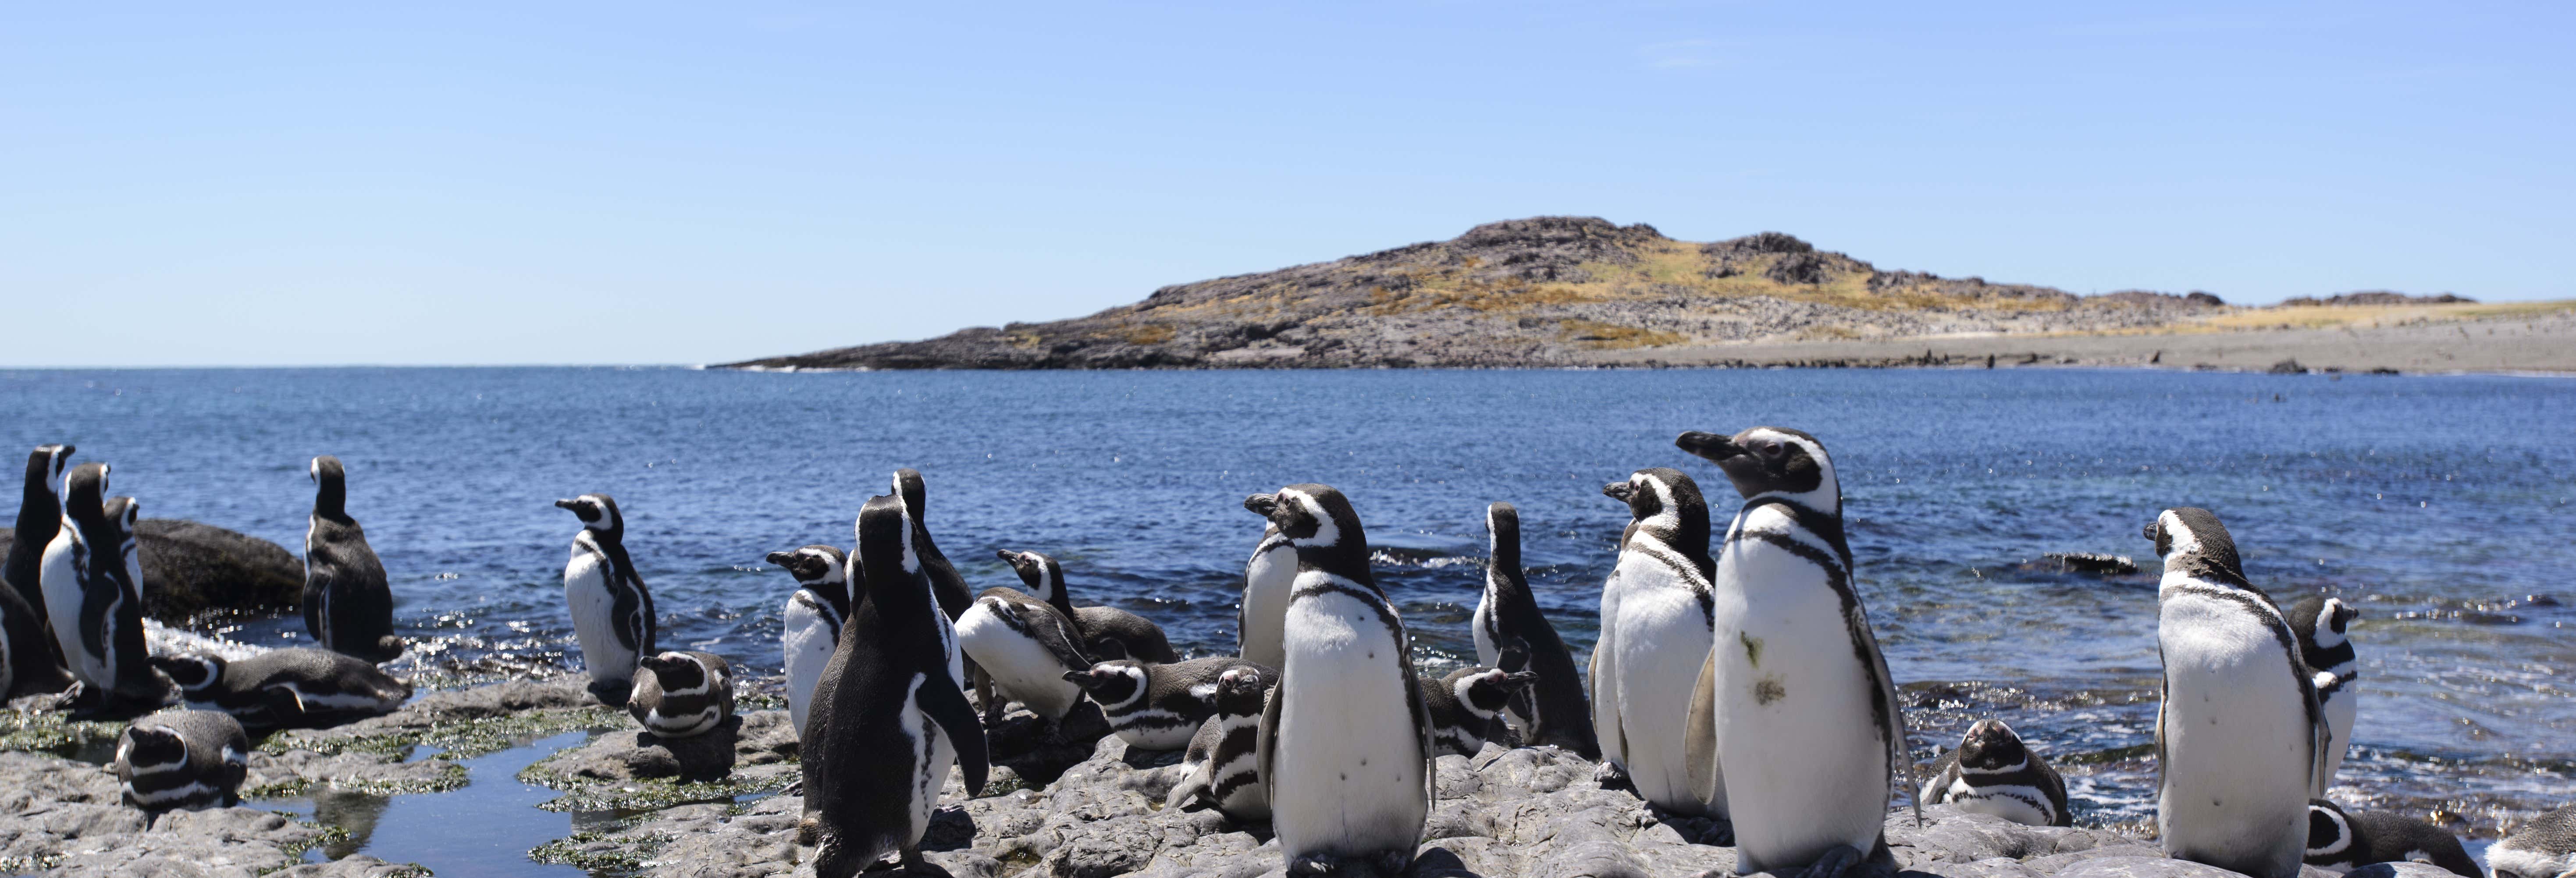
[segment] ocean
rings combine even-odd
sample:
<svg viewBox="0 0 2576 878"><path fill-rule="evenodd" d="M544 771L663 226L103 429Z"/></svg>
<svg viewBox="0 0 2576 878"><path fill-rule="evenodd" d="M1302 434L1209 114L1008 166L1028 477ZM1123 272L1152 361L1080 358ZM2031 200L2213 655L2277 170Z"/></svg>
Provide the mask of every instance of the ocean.
<svg viewBox="0 0 2576 878"><path fill-rule="evenodd" d="M2346 804L2432 816L2469 835L2566 800L2576 764L2576 705L2565 670L2576 665L2576 381L2495 376L2285 376L2130 370L1941 370L746 373L669 368L0 371L0 449L69 441L151 516L197 519L302 549L312 455L336 454L348 465L349 505L391 573L400 629L420 645L394 669L439 680L473 680L579 664L559 580L577 520L550 502L590 491L614 494L626 514L628 545L659 605L663 645L708 649L774 678L782 606L794 583L762 556L809 543L851 544L854 514L902 466L926 474L930 530L975 587L1018 584L994 549L1041 551L1061 559L1077 602L1124 606L1160 623L1186 655L1231 654L1241 569L1263 526L1240 500L1290 483L1327 482L1349 495L1377 549L1377 579L1403 614L1427 670L1473 659L1466 624L1481 587L1485 504L1507 499L1522 510L1529 581L1580 660L1593 641L1598 595L1627 512L1599 489L1641 467L1675 467L1702 481L1720 529L1735 507L1722 475L1671 445L1679 431L1796 426L1827 443L1841 477L1860 588L1909 707L1918 755L1951 745L1975 718L2000 715L2068 774L2082 824L2134 824L2151 816L2157 562L2139 531L2164 506L2207 506L2228 523L2253 581L2283 600L2328 593L2359 605L2360 707L2353 751L2332 794ZM300 619L215 620L204 633L259 644L301 643ZM2143 572L2117 577L2056 572L2049 551L2133 555Z"/></svg>

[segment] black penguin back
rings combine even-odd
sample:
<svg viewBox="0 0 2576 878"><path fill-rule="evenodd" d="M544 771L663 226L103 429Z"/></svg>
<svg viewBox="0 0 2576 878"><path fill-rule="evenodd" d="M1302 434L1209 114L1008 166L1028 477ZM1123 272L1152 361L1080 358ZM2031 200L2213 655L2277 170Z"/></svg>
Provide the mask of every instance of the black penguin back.
<svg viewBox="0 0 2576 878"><path fill-rule="evenodd" d="M72 445L43 445L31 452L26 465L22 501L14 525L13 539L4 560L0 562L0 580L30 608L40 623L46 618L40 578L43 553L59 531L62 516L60 504L53 484L74 449Z"/></svg>
<svg viewBox="0 0 2576 878"><path fill-rule="evenodd" d="M404 642L393 634L392 601L386 571L369 544L362 526L346 511L345 468L335 456L315 457L310 469L317 487L306 544L306 585L304 594L308 631L327 648L372 662L388 661L400 655ZM324 607L331 616L326 620L319 615Z"/></svg>
<svg viewBox="0 0 2576 878"><path fill-rule="evenodd" d="M1521 560L1519 516L1511 503L1498 502L1490 505L1488 515L1492 560L1488 567L1489 587L1498 602L1492 614L1502 636L1495 638L1498 649L1519 640L1528 657L1524 667L1504 667L1509 671L1528 670L1538 678L1514 697L1515 709L1531 719L1527 743L1536 746L1558 746L1596 763L1601 756L1584 687L1586 676L1540 608L1526 582Z"/></svg>

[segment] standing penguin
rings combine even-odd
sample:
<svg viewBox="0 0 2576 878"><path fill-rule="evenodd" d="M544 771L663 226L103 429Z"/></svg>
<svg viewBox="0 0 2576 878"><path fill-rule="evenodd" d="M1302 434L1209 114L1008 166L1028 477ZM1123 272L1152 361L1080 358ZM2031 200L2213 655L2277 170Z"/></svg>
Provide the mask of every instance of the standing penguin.
<svg viewBox="0 0 2576 878"><path fill-rule="evenodd" d="M73 681L56 650L47 620L42 580L42 558L61 527L61 512L54 486L74 448L69 445L37 446L28 459L22 503L4 563L0 563L0 701L17 695L60 692Z"/></svg>
<svg viewBox="0 0 2576 878"><path fill-rule="evenodd" d="M199 810L238 803L237 789L246 777L249 744L242 726L229 713L171 708L136 720L120 735L113 764L120 783L123 803L149 811L176 809Z"/></svg>
<svg viewBox="0 0 2576 878"><path fill-rule="evenodd" d="M811 724L801 747L806 816L799 830L799 844L813 846L818 878L846 878L895 850L906 868L918 871L924 864L918 848L952 763L962 766L968 796L980 794L989 770L985 737L962 688L962 661L950 621L937 604L904 503L890 496L869 499L857 521L857 559L868 594L854 609L839 646L816 689Z"/></svg>
<svg viewBox="0 0 2576 878"><path fill-rule="evenodd" d="M1442 679L1421 681L1436 751L1472 758L1499 729L1497 724L1508 703L1536 679L1536 674L1527 671L1511 672L1489 667L1468 667L1455 670Z"/></svg>
<svg viewBox="0 0 2576 878"><path fill-rule="evenodd" d="M2012 728L1999 719L1987 718L1973 723L1958 746L1935 759L1930 777L1917 791L1920 804L1952 803L1965 812L1991 814L2023 825L2065 827L2072 825L2063 777L2038 754L2028 749Z"/></svg>
<svg viewBox="0 0 2576 878"><path fill-rule="evenodd" d="M2229 533L2216 516L2203 508L2167 508L2144 529L2165 564L2160 588L2158 642L2164 671L2155 740L2160 770L2156 827L2168 855L2264 878L2295 878L2301 866L2309 827L2308 804L2324 765L2329 730L2294 631L2272 601L2246 579Z"/></svg>
<svg viewBox="0 0 2576 878"><path fill-rule="evenodd" d="M974 594L954 566L935 545L925 524L926 488L922 475L916 470L906 468L895 471L892 484L911 522L912 543L933 586L940 607L952 622L964 614L973 602Z"/></svg>
<svg viewBox="0 0 2576 878"><path fill-rule="evenodd" d="M1835 468L1822 443L1803 431L1757 426L1730 437L1695 431L1677 437L1677 447L1717 464L1745 500L1727 530L1713 579L1715 648L1710 650L1694 702L1705 702L1710 723L1744 872L1815 864L1811 874L1826 876L1869 862L1893 862L1882 835L1892 775L1912 780L1906 728L1892 679L1856 588Z"/></svg>
<svg viewBox="0 0 2576 878"><path fill-rule="evenodd" d="M735 711L735 697L729 663L717 655L700 651L668 651L639 659L640 673L636 677L626 704L629 712L645 729L662 738L685 738L701 735L723 724Z"/></svg>
<svg viewBox="0 0 2576 878"><path fill-rule="evenodd" d="M1244 590L1238 606L1238 654L1244 659L1275 668L1284 663L1283 626L1291 591L1298 572L1296 550L1274 525L1267 525L1246 565Z"/></svg>
<svg viewBox="0 0 2576 878"><path fill-rule="evenodd" d="M405 642L392 633L392 600L385 571L367 541L363 528L346 511L345 468L335 456L326 455L313 458L308 471L317 488L306 543L303 607L307 631L325 648L380 664L400 656Z"/></svg>
<svg viewBox="0 0 2576 878"><path fill-rule="evenodd" d="M1246 508L1267 518L1297 551L1297 574L1283 626L1284 664L1260 728L1262 778L1272 794L1272 825L1291 872L1347 861L1396 874L1412 859L1431 803L1431 726L1409 652L1409 638L1401 618L1376 585L1369 567L1369 546L1360 520L1341 492L1321 484L1302 484L1245 499Z"/></svg>
<svg viewBox="0 0 2576 878"><path fill-rule="evenodd" d="M1592 657L1592 712L1598 743L1607 762L1625 772L1640 797L1657 806L1685 814L1728 815L1725 787L1709 746L1692 724L1686 697L1711 651L1711 575L1714 565L1708 553L1710 526L1706 505L1695 481L1675 469L1655 468L1636 471L1627 481L1604 485L1603 494L1626 503L1632 514L1617 563L1602 591L1599 637Z"/></svg>
<svg viewBox="0 0 2576 878"><path fill-rule="evenodd" d="M128 497L104 498L110 468L104 463L87 463L73 469L66 478L61 528L45 552L41 576L53 635L77 681L66 698L79 711L116 709L126 706L158 706L169 690L149 663L141 612L141 568L134 528L140 506Z"/></svg>
<svg viewBox="0 0 2576 878"><path fill-rule="evenodd" d="M792 724L802 735L808 721L814 689L837 646L842 626L849 617L852 597L846 574L847 558L836 546L808 545L791 552L771 552L765 560L789 570L799 584L783 614L782 644Z"/></svg>
<svg viewBox="0 0 2576 878"><path fill-rule="evenodd" d="M2496 878L2565 878L2576 873L2576 805L2566 805L2525 823L2514 833L2491 846L2487 852L2487 860Z"/></svg>
<svg viewBox="0 0 2576 878"><path fill-rule="evenodd" d="M1153 663L1172 663L1180 660L1163 631L1152 622L1129 611L1105 606L1073 607L1061 565L1054 558L1039 553L997 550L997 556L1010 565L1026 586L1028 594L1051 605L1071 621L1078 636L1076 645L1087 655L1100 660L1127 658Z"/></svg>
<svg viewBox="0 0 2576 878"><path fill-rule="evenodd" d="M1511 698L1509 712L1513 722L1524 730L1523 741L1531 746L1558 746L1596 763L1601 758L1580 671L1556 631L1539 608L1525 579L1521 561L1519 517L1513 504L1498 501L1489 506L1487 516L1490 550L1484 590L1472 618L1472 634L1480 664L1515 672L1527 669L1536 679ZM1505 645L1521 642L1528 660L1526 668L1505 666L1502 657Z"/></svg>
<svg viewBox="0 0 2576 878"><path fill-rule="evenodd" d="M1258 767L1258 731L1268 690L1266 676L1253 666L1226 669L1215 682L1214 697L1216 713L1208 718L1189 741L1182 763L1186 777L1167 794L1165 808L1176 808L1202 799L1230 819L1247 822L1264 821L1271 815L1267 788L1261 782Z"/></svg>
<svg viewBox="0 0 2576 878"><path fill-rule="evenodd" d="M609 495L593 493L556 501L556 506L573 512L582 522L582 529L576 533L563 579L566 595L591 681L588 690L602 703L613 707L624 705L642 656L655 653L657 619L651 596L622 543L623 521L617 504Z"/></svg>
<svg viewBox="0 0 2576 878"><path fill-rule="evenodd" d="M2302 660L2311 670L2313 684L2330 732L2323 772L2311 794L2320 797L2331 784L2345 757L2356 717L2357 693L2352 685L2358 671L2355 649L2347 635L2349 624L2358 616L2358 610L2339 599L2311 595L2293 604L2286 615L2294 633L2298 635Z"/></svg>

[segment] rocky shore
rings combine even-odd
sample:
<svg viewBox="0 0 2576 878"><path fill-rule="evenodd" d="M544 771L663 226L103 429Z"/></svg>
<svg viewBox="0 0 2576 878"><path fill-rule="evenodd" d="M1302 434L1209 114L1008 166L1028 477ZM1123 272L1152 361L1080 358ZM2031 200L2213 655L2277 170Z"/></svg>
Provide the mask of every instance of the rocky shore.
<svg viewBox="0 0 2576 878"><path fill-rule="evenodd" d="M426 874L423 864L385 863L364 855L322 861L319 849L348 838L349 829L263 809L263 800L305 794L320 786L390 795L431 795L457 790L466 779L457 761L570 730L596 730L589 742L549 755L517 778L561 793L540 809L587 814L593 826L530 852L532 861L576 866L600 875L755 876L795 874L802 799L788 791L799 779L795 742L782 709L751 709L717 732L684 741L660 741L620 715L587 703L580 676L433 691L392 714L331 729L280 732L257 745L241 807L150 816L119 804L115 780L102 764L119 724L64 721L25 698L0 718L0 873L204 876L386 876ZM984 796L968 800L953 775L924 843L930 861L958 878L1106 878L1112 876L1243 878L1281 874L1280 852L1263 825L1237 825L1211 810L1165 809L1162 798L1181 777L1177 753L1134 750L1106 732L1095 711L1076 713L1058 734L1039 736L1029 715L1016 711L991 733L997 764ZM1474 757L1442 756L1437 767L1438 799L1410 875L1444 878L1676 878L1730 873L1735 863L1724 823L1660 813L1624 790L1603 788L1592 764L1555 749L1488 746ZM1936 805L1918 827L1905 809L1890 811L1887 836L1903 872L1969 878L2220 878L2233 873L2165 858L2150 842L2109 828L2030 828ZM2409 865L2376 868L2380 878L2449 874Z"/></svg>

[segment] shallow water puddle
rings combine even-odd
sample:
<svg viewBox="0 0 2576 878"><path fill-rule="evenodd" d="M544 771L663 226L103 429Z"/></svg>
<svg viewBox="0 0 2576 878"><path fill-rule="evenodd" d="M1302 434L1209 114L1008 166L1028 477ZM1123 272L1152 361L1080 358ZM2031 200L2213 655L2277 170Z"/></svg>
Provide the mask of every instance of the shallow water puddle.
<svg viewBox="0 0 2576 878"><path fill-rule="evenodd" d="M469 772L467 785L455 791L388 796L337 792L322 787L311 796L247 803L297 814L349 831L350 839L307 853L308 860L338 859L360 852L391 863L416 863L442 875L488 875L584 877L585 871L569 866L534 863L528 859L529 850L572 833L572 817L534 807L561 794L518 781L519 771L565 748L584 744L591 732L574 731L523 742L518 746L458 762ZM425 748L411 758L426 758L432 751Z"/></svg>

